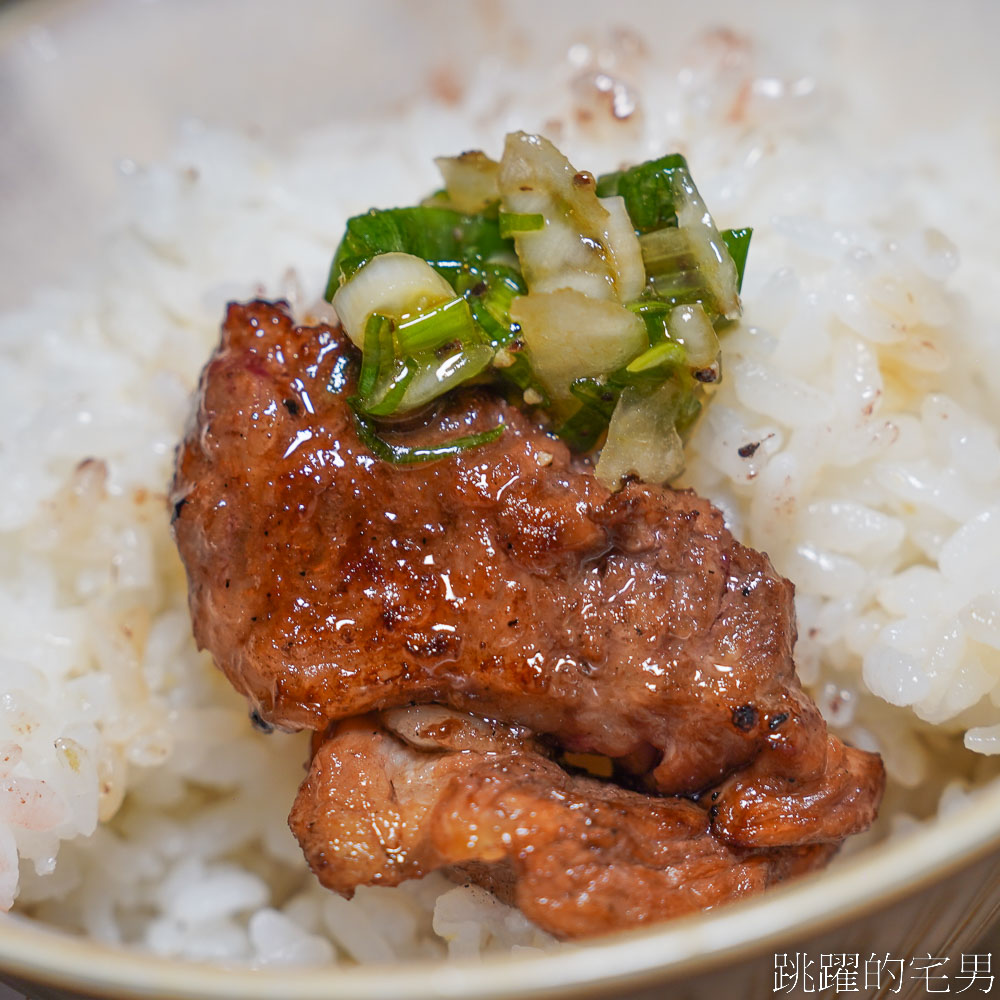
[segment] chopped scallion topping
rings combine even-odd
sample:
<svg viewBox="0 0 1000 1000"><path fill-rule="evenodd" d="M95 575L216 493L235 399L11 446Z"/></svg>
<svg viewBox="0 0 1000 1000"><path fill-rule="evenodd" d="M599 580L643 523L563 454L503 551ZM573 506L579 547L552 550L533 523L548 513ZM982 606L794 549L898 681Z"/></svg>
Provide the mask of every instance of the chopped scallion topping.
<svg viewBox="0 0 1000 1000"><path fill-rule="evenodd" d="M374 211L350 219L331 266L327 291L363 356L354 407L359 436L378 457L399 465L442 458L496 439L504 426L428 448L396 446L378 435L374 419L412 411L471 379L505 388L510 399L541 408L570 447L585 452L597 447L614 422L609 446L615 453L647 418L672 441L688 432L705 398L706 371L719 375L717 332L740 315L740 297L752 229L717 230L691 177L685 157L673 154L597 178L576 169L545 139L518 133L509 136L499 163L477 151L437 160L447 186L419 206ZM628 469L661 470L677 466L673 444L646 463L639 448L601 460L610 485Z"/></svg>

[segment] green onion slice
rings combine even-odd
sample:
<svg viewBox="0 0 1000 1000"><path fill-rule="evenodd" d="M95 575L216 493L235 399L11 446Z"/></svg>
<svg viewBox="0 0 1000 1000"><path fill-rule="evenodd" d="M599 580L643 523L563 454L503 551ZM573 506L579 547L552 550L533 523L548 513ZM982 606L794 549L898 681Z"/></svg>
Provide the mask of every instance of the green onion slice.
<svg viewBox="0 0 1000 1000"><path fill-rule="evenodd" d="M598 193L619 194L624 200L629 216L640 235L643 261L655 297L673 304L701 303L713 320L734 320L740 315L739 295L750 237L748 230L732 230L721 233L717 230L692 179L685 158L678 154L672 154L626 170L602 176L598 182Z"/></svg>
<svg viewBox="0 0 1000 1000"><path fill-rule="evenodd" d="M525 294L527 290L522 277L516 268L501 263L438 261L431 264L467 302L475 319L491 344L495 347L504 346L514 339L517 331L510 318L510 305L517 296Z"/></svg>
<svg viewBox="0 0 1000 1000"><path fill-rule="evenodd" d="M373 393L379 373L379 362L381 357L383 334L385 330L391 331L392 321L386 317L374 312L368 319L365 330L361 369L358 384L359 397L363 400L369 399Z"/></svg>
<svg viewBox="0 0 1000 1000"><path fill-rule="evenodd" d="M513 348L520 332L518 326L510 318L510 307L515 298L528 292L523 279L515 268L499 263L472 263L436 262L434 267L468 303L475 321L495 349L510 348L507 353L512 360L506 366L493 368L493 376L503 385L517 395L532 390L542 399L541 407L548 408L551 402L547 392L536 377L525 354Z"/></svg>
<svg viewBox="0 0 1000 1000"><path fill-rule="evenodd" d="M630 386L623 391L610 422L605 443L595 468L595 477L610 489L617 489L625 475L634 475L645 482L662 483L677 475L683 467L683 443L676 426L680 391L673 383L666 383L651 392L645 392Z"/></svg>
<svg viewBox="0 0 1000 1000"><path fill-rule="evenodd" d="M451 342L464 343L479 339L477 332L473 327L471 314L468 305L463 298L456 298L400 323L396 331L396 337L400 352L409 353L424 351L434 351Z"/></svg>
<svg viewBox="0 0 1000 1000"><path fill-rule="evenodd" d="M701 409L704 388L692 375L687 365L686 353L682 345L668 342L654 345L628 365L602 378L583 378L575 380L570 387L571 393L582 405L556 429L556 434L574 450L588 451L595 447L608 427L613 413L623 391L630 388L649 393L669 383L675 386L674 407L676 431L683 436L689 431Z"/></svg>
<svg viewBox="0 0 1000 1000"><path fill-rule="evenodd" d="M516 233L540 230L544 228L544 215L540 213L514 213L501 211L498 216L500 236L509 237Z"/></svg>
<svg viewBox="0 0 1000 1000"><path fill-rule="evenodd" d="M493 360L494 350L487 344L474 344L466 346L457 346L449 351L425 352L406 358L407 364L413 367L414 373L407 383L405 392L399 399L395 412L403 412L416 409L443 395L451 389L485 371Z"/></svg>
<svg viewBox="0 0 1000 1000"><path fill-rule="evenodd" d="M484 371L493 360L495 349L483 340L473 321L469 306L463 298L458 298L397 325L393 320L378 313L372 313L366 324L357 398L359 409L371 416L387 416L416 409Z"/></svg>
<svg viewBox="0 0 1000 1000"><path fill-rule="evenodd" d="M723 230L720 234L737 269L737 290L741 292L746 263L753 230L752 228L744 228L735 230L731 229Z"/></svg>
<svg viewBox="0 0 1000 1000"><path fill-rule="evenodd" d="M393 339L394 321L377 313L373 313L366 324L361 372L359 377L358 390L359 403L368 414L375 415L387 415L396 412L406 393L408 387L416 374L416 365L412 358L396 356Z"/></svg>
<svg viewBox="0 0 1000 1000"><path fill-rule="evenodd" d="M325 296L330 301L338 287L373 256L393 251L409 253L430 262L486 259L506 253L513 254L513 242L501 237L497 221L481 215L466 215L447 208L417 207L374 210L350 219L331 266Z"/></svg>
<svg viewBox="0 0 1000 1000"><path fill-rule="evenodd" d="M613 411L621 392L621 386L603 383L596 379L583 378L573 381L570 391L581 403L581 407L557 428L557 435L573 450L584 452L591 450L606 431Z"/></svg>
<svg viewBox="0 0 1000 1000"><path fill-rule="evenodd" d="M633 375L653 369L661 369L666 366L674 367L682 365L685 361L686 353L682 345L674 341L666 341L654 345L638 356L626 366L626 373Z"/></svg>
<svg viewBox="0 0 1000 1000"><path fill-rule="evenodd" d="M678 177L690 179L686 160L681 154L671 154L655 160L648 161L623 171L603 175L598 179L597 192L599 196L621 195L624 199L629 216L638 232L644 234L660 228L677 225L677 213Z"/></svg>
<svg viewBox="0 0 1000 1000"><path fill-rule="evenodd" d="M393 444L378 436L373 423L355 408L354 413L355 428L359 439L377 458L395 465L412 465L448 457L489 443L497 439L504 432L505 426L502 422L489 430L476 434L459 437L436 445L412 447ZM347 400L352 406L356 405L356 397Z"/></svg>

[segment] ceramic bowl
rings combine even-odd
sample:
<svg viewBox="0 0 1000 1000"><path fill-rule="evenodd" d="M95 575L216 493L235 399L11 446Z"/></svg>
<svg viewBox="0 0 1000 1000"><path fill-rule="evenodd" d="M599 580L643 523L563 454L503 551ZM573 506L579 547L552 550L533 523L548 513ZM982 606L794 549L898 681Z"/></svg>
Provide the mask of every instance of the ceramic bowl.
<svg viewBox="0 0 1000 1000"><path fill-rule="evenodd" d="M482 961L266 973L180 963L133 954L74 939L11 918L0 923L0 967L4 978L31 998L59 1000L120 997L174 997L192 1000L374 1000L381 997L396 1000L529 1000L604 998L620 1000L660 1000L664 998L773 997L776 985L788 985L797 963L801 985L817 986L824 955L856 956L864 995L865 972L876 974L872 957L905 963L900 997L926 995L915 958L949 959L944 970L957 975L963 957L987 950L983 935L1000 914L1000 785L993 784L955 812L905 836L864 851L821 874L705 915L598 940L585 947L562 946L540 957L503 956Z"/></svg>
<svg viewBox="0 0 1000 1000"><path fill-rule="evenodd" d="M183 997L192 1000L306 1000L470 998L561 998L766 997L798 987L813 992L836 955L856 960L861 994L874 995L875 958L889 960L881 968L883 983L896 992L888 973L905 968L899 996L927 994L916 958L948 958L947 972L956 975L1000 916L1000 784L993 782L946 816L844 859L828 870L757 898L707 914L529 957L490 957L484 961L298 971L254 972L161 960L67 937L17 917L0 917L0 977L31 998ZM60 3L23 1L0 8L0 89L5 142L0 145L0 170L7 187L0 230L0 299L15 301L33 284L67 275L113 195L107 165L119 154L151 159L163 153L182 114L193 112L211 122L249 123L279 136L333 114L363 114L367 108L388 106L403 93L407 82L398 76L371 78L349 90L364 54L350 39L377 35L407 54L413 73L427 73L454 7L443 3L422 4L419 13L388 1L363 5L305 3L311 23L319 17L331 34L304 32L263 2L248 8L231 0L189 4L128 3L123 0ZM990 84L984 94L1000 93L1000 79L988 46L996 31L968 32L951 22L936 34L931 4L886 4L882 24L896 24L912 70L929 51L967 59ZM297 71L308 74L330 64L333 44L349 100L347 110L294 100L293 82L264 68L252 94L222 87L234 33L242 58L295 45ZM462 5L481 21L471 52L488 48L490 32L481 26L505 22L527 29L536 15L529 3ZM644 31L667 30L681 7L616 3L613 18ZM588 1L546 6L543 18L557 41L566 20L587 24L610 18L605 6ZM803 30L813 14L789 3L773 3L761 15L779 30ZM746 7L730 2L683 13L692 23L748 18ZM968 25L997 14L986 3L949 5ZM36 235L45 222L69 217L76 226L60 225L45 244ZM183 43L183 67L174 60Z"/></svg>

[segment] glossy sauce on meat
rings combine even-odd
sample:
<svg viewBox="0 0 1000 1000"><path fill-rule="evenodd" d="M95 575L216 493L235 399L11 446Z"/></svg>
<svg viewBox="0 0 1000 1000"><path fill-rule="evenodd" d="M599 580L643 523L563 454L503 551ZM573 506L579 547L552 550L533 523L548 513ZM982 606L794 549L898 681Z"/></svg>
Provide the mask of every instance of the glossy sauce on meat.
<svg viewBox="0 0 1000 1000"><path fill-rule="evenodd" d="M334 327L296 327L284 307L260 302L230 307L219 347L203 373L197 409L179 453L173 492L176 540L187 570L195 635L264 720L283 727L325 730L329 722L412 703L434 703L530 729L560 747L614 757L620 772L657 793L695 795L712 790L712 831L737 849L835 843L871 824L884 783L880 760L829 737L823 720L795 678L793 590L762 555L735 542L714 506L690 493L633 483L612 495L522 412L486 390L459 390L433 410L385 434L395 443L422 447L504 423L506 432L490 444L427 464L399 467L377 459L359 439L347 401L356 377L356 352Z"/></svg>

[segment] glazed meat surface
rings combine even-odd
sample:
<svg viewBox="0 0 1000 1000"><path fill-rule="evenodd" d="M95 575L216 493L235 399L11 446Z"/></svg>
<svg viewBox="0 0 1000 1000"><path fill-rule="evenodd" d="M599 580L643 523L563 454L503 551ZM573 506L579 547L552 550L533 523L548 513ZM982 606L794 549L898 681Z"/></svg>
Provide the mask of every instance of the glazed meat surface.
<svg viewBox="0 0 1000 1000"><path fill-rule="evenodd" d="M561 938L575 938L669 918L749 895L778 881L823 865L835 847L823 844L751 853L734 849L712 836L707 810L685 799L645 796L586 776L571 775L549 759L529 735L431 705L350 719L319 747L291 813L290 824L321 883L348 896L358 884L393 885L443 867L455 878L477 882L518 907L540 927Z"/></svg>
<svg viewBox="0 0 1000 1000"><path fill-rule="evenodd" d="M632 483L612 495L522 412L486 390L457 391L434 411L385 434L394 444L421 447L504 424L505 431L495 442L431 463L399 467L377 459L359 437L347 401L356 380L356 353L334 327L296 327L284 307L260 302L230 306L220 346L203 373L197 411L180 450L173 494L176 539L187 570L195 635L264 720L284 727L323 730L329 722L401 705L432 702L529 728L569 750L603 753L653 791L692 795L716 787L710 819L729 844L747 847L833 842L870 825L882 791L880 759L829 739L824 722L794 676L792 585L775 573L766 556L736 543L714 506L690 493Z"/></svg>

